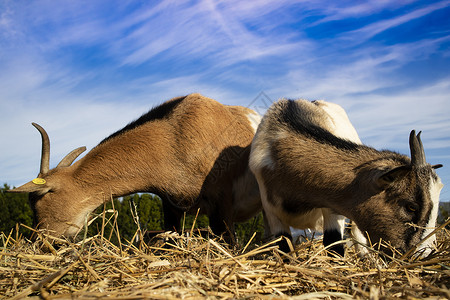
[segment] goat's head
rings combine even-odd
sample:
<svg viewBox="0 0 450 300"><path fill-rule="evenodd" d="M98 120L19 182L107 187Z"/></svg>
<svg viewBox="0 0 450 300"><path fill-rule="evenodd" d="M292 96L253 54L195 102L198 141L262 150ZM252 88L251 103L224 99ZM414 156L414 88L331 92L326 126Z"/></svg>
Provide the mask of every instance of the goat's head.
<svg viewBox="0 0 450 300"><path fill-rule="evenodd" d="M443 185L435 170L443 165L431 165L426 162L424 150L420 137L420 133L416 135L414 129L410 135L409 141L411 154L411 161L407 164L393 166L389 161L380 161L372 162L371 170L365 169L372 174L369 177L372 182L369 186L376 187L369 191L370 197L358 205L357 213L354 219L361 229L368 232L371 242L375 243L380 240L389 241L391 245L404 252L413 247L417 247L419 251L429 249L435 239L434 234L422 242L433 230L436 224L439 202L439 195Z"/></svg>
<svg viewBox="0 0 450 300"><path fill-rule="evenodd" d="M39 228L48 230L51 235L56 236L74 236L83 223L86 215L85 211L92 208L81 200L86 196L83 189L79 188L75 181L71 175L70 167L75 159L87 148L81 147L74 150L61 160L55 169L49 169L50 143L49 138L45 130L36 123L32 123L38 130L42 137L42 152L40 170L38 177L23 185L10 191L11 192L28 192L30 203L34 213L35 226Z"/></svg>

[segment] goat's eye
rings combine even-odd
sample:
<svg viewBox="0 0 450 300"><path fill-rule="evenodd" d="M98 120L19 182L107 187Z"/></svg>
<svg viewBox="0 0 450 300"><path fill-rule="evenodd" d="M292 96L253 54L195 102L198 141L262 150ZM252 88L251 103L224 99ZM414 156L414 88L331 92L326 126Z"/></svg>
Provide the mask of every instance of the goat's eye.
<svg viewBox="0 0 450 300"><path fill-rule="evenodd" d="M416 212L418 209L416 205L412 204L407 204L406 207L407 210L411 212Z"/></svg>

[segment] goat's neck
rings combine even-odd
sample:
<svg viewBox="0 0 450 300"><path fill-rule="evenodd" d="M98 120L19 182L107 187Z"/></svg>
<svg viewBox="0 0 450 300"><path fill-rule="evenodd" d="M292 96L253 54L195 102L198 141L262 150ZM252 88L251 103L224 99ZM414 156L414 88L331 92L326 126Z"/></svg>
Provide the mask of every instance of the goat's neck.
<svg viewBox="0 0 450 300"><path fill-rule="evenodd" d="M201 189L201 182L205 179L198 176L190 167L186 167L177 160L174 154L176 149L160 146L155 146L150 142L143 143L135 142L127 144L112 141L108 144L100 144L74 165L74 177L85 186L88 186L106 193L110 193L112 197L116 197L138 192L151 192L159 195L166 194L170 196L184 195L188 198L200 192L194 188ZM201 168L207 168L199 162L194 167ZM139 151L140 144L145 144L145 148L141 147Z"/></svg>
<svg viewBox="0 0 450 300"><path fill-rule="evenodd" d="M390 151L378 151L372 148L364 146L360 146L357 151L347 151L337 156L330 155L325 160L322 165L324 177L321 181L324 186L333 192L328 201L327 206L339 211L343 209L348 213L354 211L354 207L358 205L373 195L379 192L375 185L377 176L390 169L407 163L407 157ZM353 217L348 215L347 217Z"/></svg>
<svg viewBox="0 0 450 300"><path fill-rule="evenodd" d="M148 182L152 182L159 173L152 173L152 168L147 168L138 162L134 164L124 164L114 159L108 159L87 157L84 161L82 160L77 164L75 164L73 172L75 180L84 188L90 189L94 193L103 193L107 197L118 197L137 192L146 192L148 189Z"/></svg>

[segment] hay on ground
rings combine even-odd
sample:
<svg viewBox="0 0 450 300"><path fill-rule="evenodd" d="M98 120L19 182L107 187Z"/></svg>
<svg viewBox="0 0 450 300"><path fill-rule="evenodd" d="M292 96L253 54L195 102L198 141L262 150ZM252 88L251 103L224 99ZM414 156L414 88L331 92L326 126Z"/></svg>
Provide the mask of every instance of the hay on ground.
<svg viewBox="0 0 450 300"><path fill-rule="evenodd" d="M50 244L49 237L37 232L40 236L37 241L32 242L18 236L16 231L0 235L0 298L20 299L26 297L49 299L81 298L90 299L104 298L123 299L196 299L200 298L227 299L241 298L250 299L360 299L413 298L450 299L450 232L443 225L437 232L438 239L436 251L426 258L418 260L411 256L388 258L374 248L365 258L358 257L353 247L348 248L344 258L335 257L324 249L320 239L308 240L297 245L291 256L280 252L274 242L258 245L248 241L245 246L232 248L216 237L205 238L191 230L181 235L169 232L161 234L151 242L133 243L119 239L119 245L113 244L110 239L99 234L75 243L65 240L57 240L58 247ZM138 229L136 236L141 235Z"/></svg>

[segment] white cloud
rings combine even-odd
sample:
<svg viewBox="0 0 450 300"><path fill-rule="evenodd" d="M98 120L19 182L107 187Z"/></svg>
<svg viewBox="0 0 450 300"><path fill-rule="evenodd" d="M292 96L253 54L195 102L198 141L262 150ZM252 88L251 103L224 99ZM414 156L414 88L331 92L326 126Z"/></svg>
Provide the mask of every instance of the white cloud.
<svg viewBox="0 0 450 300"><path fill-rule="evenodd" d="M114 45L115 51L128 53L123 60L123 64L142 64L160 54L187 60L194 58L198 58L212 62L218 67L228 66L239 62L258 59L262 57L273 56L282 56L295 50L305 50L305 41L289 41L293 34L282 34L275 32L270 35L262 35L258 33L258 28L248 29L245 23L254 19L254 15L249 14L250 9L255 7L260 11L259 15L270 12L280 6L276 5L256 2L239 13L234 14L237 3L233 5L227 2L214 3L213 1L204 1L186 8L181 5L174 10L168 11L162 11L158 8L158 14L150 13L148 18L143 18L139 15L131 17L122 25L132 28L131 33ZM274 19L274 26L280 25L284 21Z"/></svg>
<svg viewBox="0 0 450 300"><path fill-rule="evenodd" d="M409 91L404 91L400 94L398 93L378 95L366 95L360 98L341 99L351 106L351 102L357 102L357 107L348 109L353 121L362 137L366 136L369 143L381 147L393 147L396 149L404 149L408 147L403 141L402 136L407 136L410 130L414 129L424 132L424 140L429 141L425 146L430 149L445 148L450 147L450 139L448 139L448 130L450 127L450 120L447 115L450 115L450 107L447 103L450 92L450 78L447 78L430 86L414 88L411 87ZM446 140L442 140L443 136L447 138Z"/></svg>

